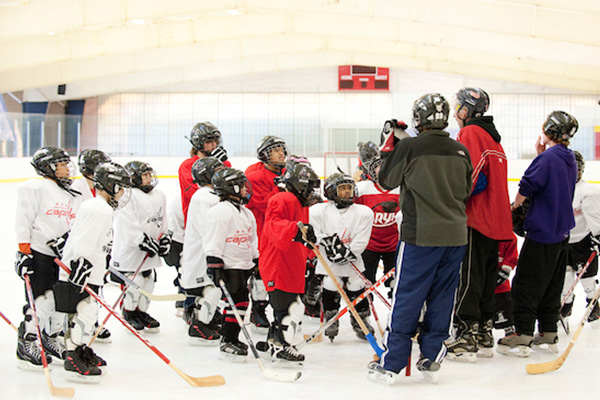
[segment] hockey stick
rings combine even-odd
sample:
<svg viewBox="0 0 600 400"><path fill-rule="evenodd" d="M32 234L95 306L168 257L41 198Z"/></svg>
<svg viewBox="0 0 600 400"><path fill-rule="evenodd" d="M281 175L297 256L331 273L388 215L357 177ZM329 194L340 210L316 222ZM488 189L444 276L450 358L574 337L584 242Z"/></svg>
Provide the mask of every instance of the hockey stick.
<svg viewBox="0 0 600 400"><path fill-rule="evenodd" d="M238 324L240 327L256 360L263 375L270 380L282 382L292 382L297 380L301 377L301 372L291 372L287 373L281 372L277 372L267 368L262 361L254 344L251 337L246 328L233 299L223 280L219 280L219 284L223 292L226 296L228 302L232 309Z"/></svg>
<svg viewBox="0 0 600 400"><path fill-rule="evenodd" d="M383 350L379 346L376 340L366 326L364 322L358 313L331 269L319 250L316 244L310 242L306 237L306 228L302 222L303 221L298 221L298 228L301 230L304 240L313 247L313 251L326 271L331 280L336 284L336 288L360 327L367 340L375 352L380 356L383 354Z"/></svg>
<svg viewBox="0 0 600 400"><path fill-rule="evenodd" d="M598 301L600 294L600 286L589 304L583 316L575 333L571 339L567 348L560 357L550 362L534 364L528 364L525 371L529 374L542 374L548 372L557 370L562 366L573 347L594 307Z"/></svg>
<svg viewBox="0 0 600 400"><path fill-rule="evenodd" d="M16 332L18 332L18 328L0 311L0 316L3 320L7 322L7 324L11 326Z"/></svg>
<svg viewBox="0 0 600 400"><path fill-rule="evenodd" d="M37 339L38 339L41 355L44 372L48 386L52 395L58 397L65 397L69 398L73 397L75 393L74 388L66 387L67 388L62 388L54 386L51 380L45 350L42 343L41 333L32 291L29 275L25 274L24 277L26 288L26 292L33 314L33 318L35 322Z"/></svg>
<svg viewBox="0 0 600 400"><path fill-rule="evenodd" d="M132 280L119 271L118 271L111 266L109 268L111 272L121 279L141 292L145 296L149 299L155 301L172 301L185 300L186 298L185 294L180 293L164 295L157 295L149 292L142 288Z"/></svg>
<svg viewBox="0 0 600 400"><path fill-rule="evenodd" d="M304 337L305 340L294 346L300 349L320 335L336 321L349 311L347 306L338 312L334 317L329 320L325 322L325 324L312 334ZM364 299L379 286L382 284L394 274L394 270L392 269L378 280L372 287L367 289L360 295L355 299L351 302L354 306Z"/></svg>
<svg viewBox="0 0 600 400"><path fill-rule="evenodd" d="M561 310L566 303L567 298L572 294L577 284L581 279L596 256L598 254L594 250L590 255L586 263L571 285L568 291L563 297L561 301ZM568 324L560 312L559 314L559 320L563 328L568 335L570 335L570 329Z"/></svg>
<svg viewBox="0 0 600 400"><path fill-rule="evenodd" d="M104 320L98 327L94 335L87 346L90 347L96 339L104 327L111 315L112 314L108 313ZM120 302L123 298L131 283L128 282L124 287L121 292L119 296L113 305L113 309L117 308ZM148 252L143 259L139 266L134 273L132 279L134 279L138 274L149 256Z"/></svg>
<svg viewBox="0 0 600 400"><path fill-rule="evenodd" d="M353 262L349 263L357 275L367 287L369 287L373 285L371 281L367 278L364 275ZM388 310L392 309L391 308L391 305L379 291L375 291L375 293L380 300L385 304Z"/></svg>
<svg viewBox="0 0 600 400"><path fill-rule="evenodd" d="M376 322L376 323L381 339L383 339L384 333L379 319L378 314L370 297L368 297L369 306Z"/></svg>
<svg viewBox="0 0 600 400"><path fill-rule="evenodd" d="M131 332L180 376L192 386L198 387L201 386L217 386L225 384L224 378L220 375L216 375L205 377L192 377L184 373L151 343L143 336L139 333L117 312L112 308L98 295L87 285L84 286L85 291L89 294L108 311L114 316ZM59 259L55 257L55 261L65 272L70 273L70 269Z"/></svg>

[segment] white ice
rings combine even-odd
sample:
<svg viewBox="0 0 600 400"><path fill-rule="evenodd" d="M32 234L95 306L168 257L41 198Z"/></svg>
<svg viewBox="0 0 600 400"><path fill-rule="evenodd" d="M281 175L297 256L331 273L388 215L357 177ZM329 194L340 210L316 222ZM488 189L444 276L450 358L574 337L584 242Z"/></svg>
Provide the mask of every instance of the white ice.
<svg viewBox="0 0 600 400"><path fill-rule="evenodd" d="M348 317L342 317L339 335L332 344L328 340L302 348L307 360L300 379L293 383L280 383L265 380L251 355L244 364L234 364L219 360L217 347L194 347L187 344L187 325L174 315L173 302L152 302L149 312L161 322L160 334L146 334L147 339L184 372L195 377L221 374L227 383L219 387L191 387L138 339L126 330L114 317L106 324L114 336L111 344L94 344L95 351L108 361L107 373L99 384L93 385L68 382L60 362L55 359L51 373L53 384L58 387L74 387L76 399L92 400L123 399L251 399L333 399L350 400L371 397L386 399L396 398L411 399L561 399L582 398L588 394L593 397L600 389L600 380L596 380L600 355L600 329L595 330L586 325L562 369L544 375L530 376L524 371L527 364L551 361L559 355L533 352L529 359L519 359L496 354L490 359L479 359L473 364L445 361L439 373L439 385L428 384L413 365L420 353L414 345L412 376L406 377L403 373L392 387L368 381L366 366L373 357L373 352L367 343L356 338L351 329ZM0 309L17 326L22 318L21 308L25 301L22 281L15 273L13 267L16 245L13 226L17 183L0 183L0 208L5 211L0 217L2 229L0 236ZM45 399L51 397L43 373L23 371L16 368L16 334L4 321L0 321L0 399ZM156 294L176 293L172 283L175 276L174 270L166 266L158 271ZM571 318L571 330L575 331L585 307L583 291L577 288L574 314ZM159 187L169 195L178 190L176 179L163 179ZM312 333L318 326L318 321L305 318L300 335ZM111 306L119 293L117 287L108 285L103 293ZM385 307L376 299L377 309L383 324L387 314ZM563 353L569 339L561 329L559 348ZM502 336L502 331L493 331L496 339ZM255 342L264 338L252 333ZM105 317L105 310L100 310L100 318Z"/></svg>

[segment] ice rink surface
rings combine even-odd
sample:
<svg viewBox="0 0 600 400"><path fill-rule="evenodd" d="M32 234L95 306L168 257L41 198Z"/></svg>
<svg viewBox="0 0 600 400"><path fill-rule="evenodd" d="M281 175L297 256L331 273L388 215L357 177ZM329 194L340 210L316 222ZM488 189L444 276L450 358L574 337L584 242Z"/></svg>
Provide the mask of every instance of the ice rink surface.
<svg viewBox="0 0 600 400"><path fill-rule="evenodd" d="M50 374L56 387L74 387L76 399L93 400L127 399L279 399L338 399L345 400L370 398L397 399L566 399L592 397L599 393L598 364L600 357L600 331L586 325L562 369L544 375L530 376L525 373L526 364L552 361L565 350L570 338L560 329L559 354L533 353L527 360L494 354L492 359L479 359L473 364L445 361L439 373L439 385L433 385L426 382L414 366L419 355L418 346L413 346L413 361L412 376L406 377L403 372L392 387L368 381L365 368L374 355L367 342L357 339L351 329L348 316L342 317L339 335L332 344L326 339L322 342L305 346L301 351L307 356L301 379L292 383L271 382L263 377L254 358L250 355L245 363L235 364L219 360L217 347L195 347L187 343L187 324L175 315L173 302L153 302L148 312L161 322L160 333L146 335L147 339L188 375L197 377L221 374L227 383L219 387L191 387L138 339L112 317L107 324L114 340L109 344L94 344L94 350L108 362L107 372L101 383L93 385L67 382L61 361L55 360ZM22 318L22 307L25 302L23 284L13 270L14 256L17 246L14 233L14 211L16 207L16 188L19 183L0 183L1 226L0 241L0 310L18 326ZM0 321L0 399L45 399L51 397L43 373L24 371L16 368L16 334L4 321ZM155 294L175 294L173 283L175 269L165 266L159 270ZM585 304L583 292L579 287L576 291L575 309L570 324L573 333L584 311ZM170 198L179 189L175 179L164 179L158 187ZM318 321L305 318L297 341L318 328ZM111 306L120 293L115 285L106 285L103 293ZM380 319L385 323L387 311L380 301L375 300ZM264 336L252 332L254 341L264 340ZM504 335L502 331L494 331L495 339ZM100 319L106 315L106 310L100 309Z"/></svg>

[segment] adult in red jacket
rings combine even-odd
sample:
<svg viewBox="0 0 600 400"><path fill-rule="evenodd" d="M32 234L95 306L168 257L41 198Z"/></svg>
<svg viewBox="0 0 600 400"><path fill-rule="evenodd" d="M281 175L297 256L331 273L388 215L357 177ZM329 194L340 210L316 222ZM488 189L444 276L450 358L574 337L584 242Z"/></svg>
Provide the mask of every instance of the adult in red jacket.
<svg viewBox="0 0 600 400"><path fill-rule="evenodd" d="M231 167L231 163L226 159L228 158L226 150L221 146L221 134L217 127L209 122L200 122L195 125L192 130L189 139L192 145L190 153L190 158L186 159L180 166L178 172L179 180L181 191L182 208L185 222L187 221L187 212L191 198L198 188L194 181L191 170L193 165L196 160L209 156L215 157L224 163L227 167Z"/></svg>
<svg viewBox="0 0 600 400"><path fill-rule="evenodd" d="M448 344L448 355L450 359L463 359L474 362L476 353L481 350L484 355L491 357L494 343L492 334L494 310L494 294L498 272L498 250L499 242L513 238L511 213L507 182L507 159L500 142L501 138L494 125L492 116L483 116L489 106L489 96L484 90L477 88L463 88L456 93L455 118L461 129L457 138L469 151L473 167L473 191L467 202L468 245L461 268L461 275L455 309L455 318L456 338Z"/></svg>
<svg viewBox="0 0 600 400"><path fill-rule="evenodd" d="M252 197L246 207L252 211L257 224L258 239L260 243L264 221L268 200L280 191L274 180L282 175L288 153L287 147L283 139L275 136L265 136L261 141L257 149L257 155L259 163L250 165L246 170L245 174L253 189ZM268 304L266 290L259 272L256 268L250 279L250 292L252 300L252 306L250 319L252 324L259 332L268 330L270 324L265 311Z"/></svg>
<svg viewBox="0 0 600 400"><path fill-rule="evenodd" d="M318 176L308 165L295 163L288 168L283 176L283 180L286 190L273 196L268 202L263 229L265 233L259 243L260 260L259 265L260 273L265 283L274 317L274 321L269 330L268 339L273 359L299 363L304 360L304 356L298 353L291 343L304 312L304 307L299 297L304 293L306 261L308 250L303 244L307 245L297 224L301 220L307 227L307 239L314 243L316 239L313 229L308 223L308 205L312 192L320 183Z"/></svg>

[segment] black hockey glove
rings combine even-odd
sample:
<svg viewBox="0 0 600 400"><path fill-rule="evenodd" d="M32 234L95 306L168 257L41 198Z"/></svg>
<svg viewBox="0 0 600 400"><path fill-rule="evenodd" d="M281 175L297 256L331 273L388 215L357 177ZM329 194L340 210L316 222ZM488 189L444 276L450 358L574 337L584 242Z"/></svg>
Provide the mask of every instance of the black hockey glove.
<svg viewBox="0 0 600 400"><path fill-rule="evenodd" d="M70 264L71 270L68 280L70 282L76 286L80 287L83 291L83 288L86 284L92 271L93 266L88 260L82 257L76 260L72 260Z"/></svg>
<svg viewBox="0 0 600 400"><path fill-rule="evenodd" d="M58 258L62 258L63 252L63 250L69 235L69 234L68 230L65 234L59 237L50 240L46 243L51 249Z"/></svg>
<svg viewBox="0 0 600 400"><path fill-rule="evenodd" d="M25 275L30 275L30 276L34 273L33 268L33 256L30 254L26 254L19 251L16 253L15 270L16 272L23 280Z"/></svg>
<svg viewBox="0 0 600 400"><path fill-rule="evenodd" d="M301 230L299 227L297 233L293 239L293 240L302 244L310 249L314 249L314 247L309 243L315 243L317 239L314 232L314 228L309 224L305 224L306 232L306 240L305 240Z"/></svg>
<svg viewBox="0 0 600 400"><path fill-rule="evenodd" d="M512 214L513 230L518 236L525 237L525 232L523 226L530 204L529 197L518 207L512 210Z"/></svg>
<svg viewBox="0 0 600 400"><path fill-rule="evenodd" d="M510 266L506 265L502 265L498 270L496 285L499 286L503 284L510 276L512 269Z"/></svg>
<svg viewBox="0 0 600 400"><path fill-rule="evenodd" d="M306 271L305 280L305 293L304 297L306 304L312 305L316 305L321 297L322 289L323 286L322 281L322 276L316 274L314 266L310 260L311 259L307 259Z"/></svg>
<svg viewBox="0 0 600 400"><path fill-rule="evenodd" d="M172 244L172 233L170 230L169 232L161 237L158 242L159 247L159 251L158 254L163 257L167 256L170 253Z"/></svg>
<svg viewBox="0 0 600 400"><path fill-rule="evenodd" d="M356 257L349 248L345 246L337 234L331 235L333 236L322 238L321 243L325 249L327 257L331 262L344 265L345 264L356 261Z"/></svg>
<svg viewBox="0 0 600 400"><path fill-rule="evenodd" d="M139 248L144 251L148 253L149 257L153 257L159 254L160 250L159 243L154 239L149 236L145 233L144 232L144 236L143 241L139 244Z"/></svg>
<svg viewBox="0 0 600 400"><path fill-rule="evenodd" d="M220 257L206 256L207 264L207 272L213 281L214 284L218 287L220 287L220 280L226 281L224 270L224 262Z"/></svg>
<svg viewBox="0 0 600 400"><path fill-rule="evenodd" d="M221 146L217 146L210 154L210 156L215 158L221 161L222 162L226 161L228 159L228 155L226 150Z"/></svg>

